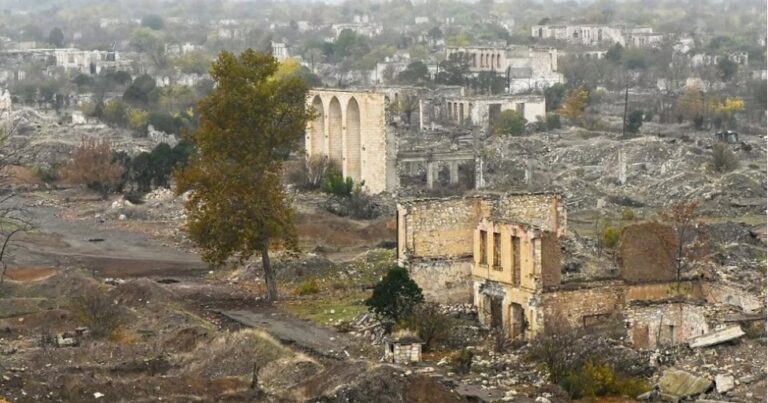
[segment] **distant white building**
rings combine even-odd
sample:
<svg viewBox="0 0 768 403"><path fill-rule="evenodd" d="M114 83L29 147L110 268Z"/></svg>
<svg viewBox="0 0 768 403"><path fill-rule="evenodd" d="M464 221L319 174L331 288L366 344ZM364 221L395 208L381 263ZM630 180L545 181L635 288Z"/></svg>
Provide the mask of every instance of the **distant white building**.
<svg viewBox="0 0 768 403"><path fill-rule="evenodd" d="M54 54L56 66L62 68L66 71L75 71L84 74L97 75L103 70L116 69L119 63L119 56L118 52L112 51L86 50L82 50L70 48L64 49L55 49Z"/></svg>
<svg viewBox="0 0 768 403"><path fill-rule="evenodd" d="M716 65L722 56L724 55L717 55L702 53L691 56L691 65L695 67L702 66ZM749 54L744 51L730 52L724 56L733 62L739 65L748 65Z"/></svg>
<svg viewBox="0 0 768 403"><path fill-rule="evenodd" d="M379 34L383 31L383 26L379 23L342 23L340 24L332 24L332 30L334 31L336 39L344 30L349 30L359 35L364 36L371 37L375 36Z"/></svg>
<svg viewBox="0 0 768 403"><path fill-rule="evenodd" d="M623 46L646 47L656 47L660 45L665 37L661 34L654 33L651 27L623 27L593 24L565 24L563 25L535 25L531 27L531 36L536 39L549 39L565 41L570 43L587 46L596 46L602 44L613 44L618 43Z"/></svg>
<svg viewBox="0 0 768 403"><path fill-rule="evenodd" d="M272 54L278 61L282 62L289 58L288 49L286 44L281 42L276 42L272 41L271 44L271 48Z"/></svg>
<svg viewBox="0 0 768 403"><path fill-rule="evenodd" d="M557 83L564 83L564 76L557 71L558 50L554 48L544 47L510 46L468 46L466 47L448 47L446 50L448 59L455 54L462 54L469 58L470 71L474 73L487 72L494 72L509 78L508 93L520 93L535 89L544 89Z"/></svg>

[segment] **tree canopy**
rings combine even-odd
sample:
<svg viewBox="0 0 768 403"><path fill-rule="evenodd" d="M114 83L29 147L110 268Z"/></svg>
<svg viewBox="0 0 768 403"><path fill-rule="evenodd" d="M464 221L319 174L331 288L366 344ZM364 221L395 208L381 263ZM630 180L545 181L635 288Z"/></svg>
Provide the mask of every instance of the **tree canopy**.
<svg viewBox="0 0 768 403"><path fill-rule="evenodd" d="M280 79L275 77L279 64L271 55L248 49L239 56L225 51L221 53L212 68L212 77L217 86L198 106L200 120L199 127L190 138L197 148L197 153L177 175L178 185L177 191L194 190L185 206L188 213L186 228L191 239L201 248L204 261L214 266L221 266L232 256L243 262L257 253L261 254L269 301L277 298L275 275L269 260L270 243L294 249L297 239L293 220L294 214L281 181L282 164L284 152L297 149L311 114L305 103L308 87L301 78L293 75Z"/></svg>

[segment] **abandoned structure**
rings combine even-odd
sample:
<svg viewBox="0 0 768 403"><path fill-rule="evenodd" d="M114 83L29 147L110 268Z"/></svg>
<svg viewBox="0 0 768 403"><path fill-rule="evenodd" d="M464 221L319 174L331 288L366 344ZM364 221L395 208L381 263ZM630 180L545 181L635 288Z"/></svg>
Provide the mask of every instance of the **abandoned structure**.
<svg viewBox="0 0 768 403"><path fill-rule="evenodd" d="M73 71L84 74L96 75L105 70L113 70L117 69L120 61L118 52L112 51L84 50L75 49L55 49L54 54L56 62L56 66L62 68L66 71Z"/></svg>
<svg viewBox="0 0 768 403"><path fill-rule="evenodd" d="M562 275L561 240L566 234L566 212L559 196L549 193L482 195L463 197L403 201L398 206L398 262L409 271L429 299L444 303L474 301L484 326L501 329L512 339L528 340L548 328L563 326L593 329L619 329L627 333L629 339L637 348L654 348L659 345L680 343L710 331L702 302L714 295L706 282L690 279L676 280L674 246L674 235L669 227L655 223L637 224L624 229L618 257L620 262L618 271L580 280L564 280Z"/></svg>
<svg viewBox="0 0 768 403"><path fill-rule="evenodd" d="M608 45L619 44L623 46L646 47L655 47L660 45L664 38L662 34L654 33L652 27L626 27L590 24L573 24L571 25L535 25L531 27L531 36L538 40L548 39L565 41L574 44L587 46Z"/></svg>
<svg viewBox="0 0 768 403"><path fill-rule="evenodd" d="M385 340L384 347L385 345L384 360L398 364L406 364L416 363L421 361L422 347L422 342L416 335L409 331L396 332Z"/></svg>
<svg viewBox="0 0 768 403"><path fill-rule="evenodd" d="M529 122L535 122L537 118L546 116L545 100L544 96L538 95L501 95L492 96L455 96L442 98L438 111L441 118L460 125L474 126L489 129L498 115L502 112L508 110L513 110L519 113Z"/></svg>
<svg viewBox="0 0 768 403"><path fill-rule="evenodd" d="M548 47L508 46L466 46L462 47L446 47L447 56L462 55L468 59L470 69L473 73L488 72L495 72L508 78L507 92L514 93L520 93L535 89L545 89L552 85L565 82L562 74L557 72L557 63L558 53L557 49Z"/></svg>
<svg viewBox="0 0 768 403"><path fill-rule="evenodd" d="M473 299L472 272L474 261L474 246L472 241L478 224L484 219L501 219L530 224L561 235L565 232L565 211L556 195L548 193L534 194L486 194L466 197L432 198L401 201L398 205L398 261L401 266L408 268L412 278L416 281L430 299L444 303L469 302Z"/></svg>
<svg viewBox="0 0 768 403"><path fill-rule="evenodd" d="M371 91L311 90L307 101L316 113L316 118L308 124L305 141L306 152L310 157L318 155L327 157L341 169L343 176L352 178L357 182L364 181L366 190L375 193L395 190L397 186L396 159L397 148L395 134L389 122L391 118L388 112L389 99L384 93Z"/></svg>

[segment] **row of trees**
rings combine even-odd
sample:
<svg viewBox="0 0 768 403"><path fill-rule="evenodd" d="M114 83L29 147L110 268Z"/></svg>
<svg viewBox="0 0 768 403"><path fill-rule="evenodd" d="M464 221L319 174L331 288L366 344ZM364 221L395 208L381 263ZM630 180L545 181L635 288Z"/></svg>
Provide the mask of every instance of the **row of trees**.
<svg viewBox="0 0 768 403"><path fill-rule="evenodd" d="M193 144L187 141L183 141L172 147L166 143L160 143L150 152L143 152L133 157L124 152L115 152L109 142L96 139L84 139L80 146L76 148L70 161L61 167L59 171L59 177L66 182L85 185L105 196L112 192L133 192L146 193L155 188L162 187L169 188L171 176L174 170L184 166L195 150Z"/></svg>

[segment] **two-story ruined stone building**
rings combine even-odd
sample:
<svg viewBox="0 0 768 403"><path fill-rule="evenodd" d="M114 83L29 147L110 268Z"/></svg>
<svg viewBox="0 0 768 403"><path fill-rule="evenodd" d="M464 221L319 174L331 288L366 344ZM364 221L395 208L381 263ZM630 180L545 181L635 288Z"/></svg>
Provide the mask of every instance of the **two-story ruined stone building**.
<svg viewBox="0 0 768 403"><path fill-rule="evenodd" d="M551 325L585 328L619 327L637 347L652 348L664 344L676 344L709 331L703 301L718 297L708 283L697 279L685 279L679 284L675 281L674 260L674 237L670 228L658 223L647 223L630 226L623 233L618 257L621 262L618 272L571 281L564 280L561 274L561 241L566 233L566 211L558 195L550 193L526 194L487 194L462 197L401 201L398 206L398 262L406 268L430 300L445 303L472 301L478 308L480 320L485 326L502 329L513 339L531 339Z"/></svg>

